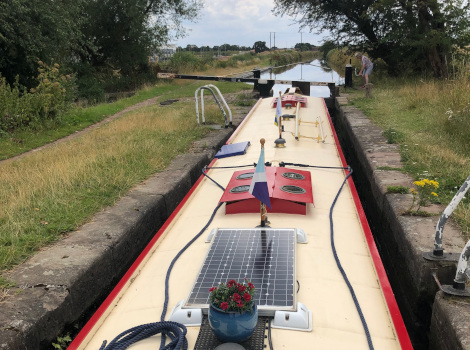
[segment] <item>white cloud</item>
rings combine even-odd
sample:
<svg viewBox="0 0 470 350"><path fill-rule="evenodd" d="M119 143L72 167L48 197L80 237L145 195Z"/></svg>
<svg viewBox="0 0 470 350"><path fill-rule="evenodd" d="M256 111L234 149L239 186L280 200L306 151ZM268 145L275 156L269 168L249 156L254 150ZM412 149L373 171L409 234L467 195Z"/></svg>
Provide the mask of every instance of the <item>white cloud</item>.
<svg viewBox="0 0 470 350"><path fill-rule="evenodd" d="M270 46L270 32L271 34L271 44L274 45L274 32L276 32L276 47L292 47L301 40L298 24L293 24L292 18L284 17L275 17L272 13L274 6L274 0L206 0L204 8L201 13L198 23L186 23L185 26L188 30L188 35L184 38L177 40L176 45L184 47L189 44L200 46L207 45L212 46L226 43L247 46L251 46L257 41L265 41ZM321 36L303 33L303 42L309 42L316 45L321 44Z"/></svg>

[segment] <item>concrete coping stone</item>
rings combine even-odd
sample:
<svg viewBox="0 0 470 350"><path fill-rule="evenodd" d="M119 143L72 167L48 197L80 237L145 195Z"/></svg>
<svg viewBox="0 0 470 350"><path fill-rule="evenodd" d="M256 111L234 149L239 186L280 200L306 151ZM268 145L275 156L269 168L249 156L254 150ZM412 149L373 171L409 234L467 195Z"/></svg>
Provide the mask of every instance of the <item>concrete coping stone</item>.
<svg viewBox="0 0 470 350"><path fill-rule="evenodd" d="M3 274L5 278L16 283L16 287L8 289L3 296L0 305L0 349L36 349L50 345L66 325L74 322L100 299L121 277L201 175L202 168L209 163L217 151L227 140L234 130L230 128L211 132L203 139L195 142L190 153L177 156L166 170L151 177L133 188L112 207L107 207L97 214L87 223L64 239L43 249L22 264Z"/></svg>

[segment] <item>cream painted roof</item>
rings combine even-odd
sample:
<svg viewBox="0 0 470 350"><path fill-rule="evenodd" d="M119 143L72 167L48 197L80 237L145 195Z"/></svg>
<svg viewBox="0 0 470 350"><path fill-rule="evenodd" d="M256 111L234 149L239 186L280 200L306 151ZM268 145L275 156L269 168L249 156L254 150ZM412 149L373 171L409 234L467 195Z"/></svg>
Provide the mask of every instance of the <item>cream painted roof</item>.
<svg viewBox="0 0 470 350"><path fill-rule="evenodd" d="M312 312L313 330L309 332L272 329L273 344L276 349L368 349L366 336L349 291L335 263L331 248L328 216L331 204L345 177L344 170L332 169L298 168L311 171L314 205L308 204L306 216L268 213L270 226L274 228L302 228L308 236L308 244L297 244L297 279L301 287L296 298ZM205 178L163 234L119 296L92 330L82 344L82 348L98 349L104 339L110 341L122 331L141 324L159 321L163 305L165 275L170 262L182 247L205 225L222 195L221 189ZM277 165L279 161L325 166L342 166L324 104L321 98L308 97L307 108L300 108L300 140L296 141L293 134L295 128L294 119L284 121L286 148L274 148L274 141L279 136L277 127L273 125L275 109L272 105L272 97L260 101L241 129L237 130L230 142L252 141L245 155L219 159L213 166L230 166L250 164L258 161L260 150L259 138L266 138L265 160ZM350 189L346 185L338 200L334 212L335 242L340 261L354 289L368 325L376 349L401 349L377 276ZM243 214L225 215L222 205L208 229L180 258L174 266L170 279L170 296L166 320L175 304L187 297L210 245L204 241L212 228L251 228L259 225L259 214ZM227 186L233 172L241 169L212 169L207 173L222 186ZM157 336L135 344L132 349L157 349L161 338ZM193 347L199 331L199 327L188 327L189 348ZM312 139L320 135L319 126L313 124L319 117L326 137L325 143ZM295 109L288 110L283 109L283 113L294 113Z"/></svg>

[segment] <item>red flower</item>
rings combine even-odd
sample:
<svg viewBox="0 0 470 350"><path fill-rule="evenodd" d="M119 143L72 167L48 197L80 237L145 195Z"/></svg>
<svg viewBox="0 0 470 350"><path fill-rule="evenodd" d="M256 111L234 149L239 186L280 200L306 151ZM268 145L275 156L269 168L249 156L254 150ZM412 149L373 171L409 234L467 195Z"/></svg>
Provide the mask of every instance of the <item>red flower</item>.
<svg viewBox="0 0 470 350"><path fill-rule="evenodd" d="M254 285L250 282L249 281L248 285L250 289L253 289L254 287Z"/></svg>
<svg viewBox="0 0 470 350"><path fill-rule="evenodd" d="M244 304L242 301L239 301L237 304L238 307L241 308L245 305Z"/></svg>
<svg viewBox="0 0 470 350"><path fill-rule="evenodd" d="M212 292L216 290L218 288L215 287L213 287L209 289L209 292Z"/></svg>
<svg viewBox="0 0 470 350"><path fill-rule="evenodd" d="M246 287L242 285L239 285L238 290L240 292L244 292L246 289Z"/></svg>
<svg viewBox="0 0 470 350"><path fill-rule="evenodd" d="M222 310L226 310L228 307L229 306L227 302L222 302L220 306Z"/></svg>
<svg viewBox="0 0 470 350"><path fill-rule="evenodd" d="M236 284L236 281L232 279L233 280L229 280L227 283L227 287L230 288L235 284Z"/></svg>
<svg viewBox="0 0 470 350"><path fill-rule="evenodd" d="M237 293L236 292L233 296L233 300L237 302L239 302L241 300L241 296Z"/></svg>
<svg viewBox="0 0 470 350"><path fill-rule="evenodd" d="M243 296L244 300L247 302L249 302L251 299L251 295L250 295L247 293L246 292Z"/></svg>

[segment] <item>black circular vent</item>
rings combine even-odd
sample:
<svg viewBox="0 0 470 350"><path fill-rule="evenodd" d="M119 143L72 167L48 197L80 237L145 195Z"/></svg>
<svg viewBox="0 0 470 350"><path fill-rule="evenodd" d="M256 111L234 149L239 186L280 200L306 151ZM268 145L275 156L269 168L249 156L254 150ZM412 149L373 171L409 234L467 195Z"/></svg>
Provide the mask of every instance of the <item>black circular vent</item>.
<svg viewBox="0 0 470 350"><path fill-rule="evenodd" d="M237 186L229 190L231 191L228 192L233 193L241 193L248 192L250 187L250 185L240 185L242 186Z"/></svg>
<svg viewBox="0 0 470 350"><path fill-rule="evenodd" d="M284 185L286 186L281 186L280 189L285 192L293 194L301 194L306 193L306 190L298 186L288 185Z"/></svg>
<svg viewBox="0 0 470 350"><path fill-rule="evenodd" d="M249 172L247 173L243 173L237 176L236 179L243 180L248 179L252 179L254 174L253 172Z"/></svg>
<svg viewBox="0 0 470 350"><path fill-rule="evenodd" d="M306 177L301 174L293 172L285 172L281 175L285 178L295 180L304 180L305 178Z"/></svg>

